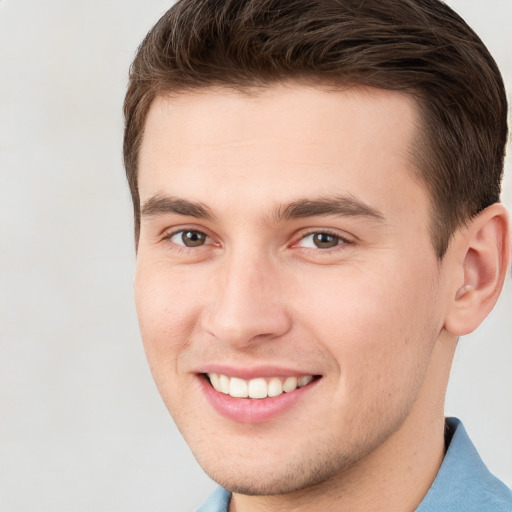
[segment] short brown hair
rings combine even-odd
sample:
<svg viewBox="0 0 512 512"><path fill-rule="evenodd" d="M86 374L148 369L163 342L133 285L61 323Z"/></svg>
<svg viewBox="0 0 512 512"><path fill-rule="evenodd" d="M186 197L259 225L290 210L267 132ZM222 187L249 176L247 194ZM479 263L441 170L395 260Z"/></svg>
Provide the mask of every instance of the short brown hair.
<svg viewBox="0 0 512 512"><path fill-rule="evenodd" d="M416 142L414 153L419 176L429 192L432 204L431 229L432 241L439 259L445 254L452 232L490 204L499 202L507 129L507 100L502 78L494 60L481 40L460 16L439 0L180 0L163 16L146 36L132 64L124 108L125 121L124 160L134 206L136 241L140 231L140 209L137 179L138 155L148 111L155 96L214 86L224 86L240 89L265 86L288 80L294 80L333 85L360 85L403 91L416 96L422 117L422 135Z"/></svg>

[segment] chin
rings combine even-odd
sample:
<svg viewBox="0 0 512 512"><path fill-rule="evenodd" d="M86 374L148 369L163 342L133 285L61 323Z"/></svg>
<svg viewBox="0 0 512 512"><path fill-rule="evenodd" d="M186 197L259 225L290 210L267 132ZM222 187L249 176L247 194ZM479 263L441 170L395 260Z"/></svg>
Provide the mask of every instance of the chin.
<svg viewBox="0 0 512 512"><path fill-rule="evenodd" d="M255 496L265 496L280 495L298 492L304 489L310 489L341 475L354 464L354 458L334 453L333 450L324 451L316 450L313 454L298 460L292 457L286 459L268 458L257 462L252 458L255 454L247 452L246 457L237 457L235 461L232 457L228 457L220 462L218 457L215 461L208 457L201 457L197 460L207 475L224 488L234 493Z"/></svg>

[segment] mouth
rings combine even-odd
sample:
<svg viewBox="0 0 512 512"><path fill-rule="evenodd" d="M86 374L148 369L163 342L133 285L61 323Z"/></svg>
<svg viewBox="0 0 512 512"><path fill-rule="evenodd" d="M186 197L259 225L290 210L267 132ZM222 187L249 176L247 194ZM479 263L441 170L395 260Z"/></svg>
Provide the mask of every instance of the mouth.
<svg viewBox="0 0 512 512"><path fill-rule="evenodd" d="M322 378L322 375L294 373L287 369L282 372L276 368L274 374L270 368L252 369L224 371L219 367L207 369L203 372L198 374L200 386L207 401L215 411L228 420L241 424L260 424L273 421L301 402L306 394L314 393L314 389Z"/></svg>
<svg viewBox="0 0 512 512"><path fill-rule="evenodd" d="M244 379L217 373L205 373L205 377L215 391L228 395L234 398L261 399L277 397L285 393L290 393L300 388L304 388L321 377L318 375L302 375L283 377L276 376L272 377L258 377L250 379Z"/></svg>

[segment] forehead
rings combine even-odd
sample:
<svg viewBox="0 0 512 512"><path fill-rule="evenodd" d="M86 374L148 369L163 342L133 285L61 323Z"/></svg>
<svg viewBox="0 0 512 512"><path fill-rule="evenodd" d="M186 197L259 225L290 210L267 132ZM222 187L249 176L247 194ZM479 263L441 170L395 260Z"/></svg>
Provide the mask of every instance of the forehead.
<svg viewBox="0 0 512 512"><path fill-rule="evenodd" d="M295 84L281 84L243 93L222 88L212 88L155 99L148 114L139 160L139 185L141 201L158 194L168 194L203 201L205 189L211 202L222 201L224 205L233 203L233 187L237 188L241 203L250 198L250 203L262 207L270 201L281 202L291 201L310 192L318 196L339 193L355 195L377 207L386 200L395 202L398 209L403 205L395 201L397 185L416 188L415 193L426 195L415 178L416 170L410 153L417 127L418 111L415 101L404 93L361 87L335 91Z"/></svg>

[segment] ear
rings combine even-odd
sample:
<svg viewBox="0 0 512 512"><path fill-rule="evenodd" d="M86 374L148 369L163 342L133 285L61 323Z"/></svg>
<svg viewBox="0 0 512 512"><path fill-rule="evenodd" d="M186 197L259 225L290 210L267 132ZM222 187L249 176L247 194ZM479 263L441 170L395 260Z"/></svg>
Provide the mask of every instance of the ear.
<svg viewBox="0 0 512 512"><path fill-rule="evenodd" d="M444 326L447 331L457 336L465 335L475 330L492 310L498 298L509 270L511 253L511 245L510 221L506 209L502 204L497 203L488 207L470 221L468 225L456 233L450 245L453 252L450 256L452 263L459 268L450 267L450 271L457 277L453 284L448 311Z"/></svg>

